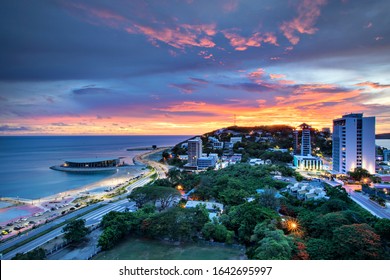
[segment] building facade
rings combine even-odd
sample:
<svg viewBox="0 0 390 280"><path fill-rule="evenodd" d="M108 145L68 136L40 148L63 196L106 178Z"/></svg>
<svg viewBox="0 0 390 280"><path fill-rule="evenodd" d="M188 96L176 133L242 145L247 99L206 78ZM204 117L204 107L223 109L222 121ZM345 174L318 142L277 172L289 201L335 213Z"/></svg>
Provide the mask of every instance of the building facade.
<svg viewBox="0 0 390 280"><path fill-rule="evenodd" d="M298 154L299 152L299 132L298 130L294 130L293 133L293 150L294 154Z"/></svg>
<svg viewBox="0 0 390 280"><path fill-rule="evenodd" d="M320 158L309 155L310 156L303 156L295 155L294 158L294 166L299 170L308 170L315 171L313 170L320 171L324 169L323 161Z"/></svg>
<svg viewBox="0 0 390 280"><path fill-rule="evenodd" d="M310 132L311 134L310 127L310 126L306 124L302 124L301 126L302 130L301 145L301 156L304 156L311 155L311 137Z"/></svg>
<svg viewBox="0 0 390 280"><path fill-rule="evenodd" d="M383 161L385 161L389 162L390 160L390 150L384 150L383 152L384 156L383 157Z"/></svg>
<svg viewBox="0 0 390 280"><path fill-rule="evenodd" d="M234 145L235 143L242 142L242 137L231 137L230 142L234 147Z"/></svg>
<svg viewBox="0 0 390 280"><path fill-rule="evenodd" d="M201 157L202 153L202 141L200 137L196 137L196 138L189 140L188 141L188 165L191 166L196 167L197 165L197 160Z"/></svg>
<svg viewBox="0 0 390 280"><path fill-rule="evenodd" d="M346 174L348 172L353 170L358 167L368 170L371 174L375 174L375 154L376 150L375 141L375 117L363 117L363 114L353 114L351 113L333 121L333 145L332 149L333 163L333 170L334 172Z"/></svg>
<svg viewBox="0 0 390 280"><path fill-rule="evenodd" d="M215 157L209 156L207 157L200 157L197 162L197 165L198 169L206 169L210 167L214 167L213 168L216 166L216 162L217 162Z"/></svg>

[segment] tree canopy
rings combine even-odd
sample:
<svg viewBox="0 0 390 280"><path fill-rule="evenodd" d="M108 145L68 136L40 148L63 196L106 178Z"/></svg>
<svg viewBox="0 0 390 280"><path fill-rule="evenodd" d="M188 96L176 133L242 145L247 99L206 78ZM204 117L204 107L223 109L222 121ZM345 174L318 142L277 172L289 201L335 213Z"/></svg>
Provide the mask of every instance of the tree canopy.
<svg viewBox="0 0 390 280"><path fill-rule="evenodd" d="M64 238L69 242L75 244L80 242L86 237L89 232L88 228L85 225L86 221L83 219L78 219L72 221L66 225L63 229L64 234Z"/></svg>

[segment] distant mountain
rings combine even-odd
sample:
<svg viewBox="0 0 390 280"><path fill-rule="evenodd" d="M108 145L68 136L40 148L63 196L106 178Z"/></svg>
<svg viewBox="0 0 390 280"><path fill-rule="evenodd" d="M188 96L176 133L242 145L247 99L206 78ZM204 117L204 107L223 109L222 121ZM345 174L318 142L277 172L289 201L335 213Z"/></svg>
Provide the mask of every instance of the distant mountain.
<svg viewBox="0 0 390 280"><path fill-rule="evenodd" d="M381 134L376 134L376 139L390 139L390 133L383 133Z"/></svg>

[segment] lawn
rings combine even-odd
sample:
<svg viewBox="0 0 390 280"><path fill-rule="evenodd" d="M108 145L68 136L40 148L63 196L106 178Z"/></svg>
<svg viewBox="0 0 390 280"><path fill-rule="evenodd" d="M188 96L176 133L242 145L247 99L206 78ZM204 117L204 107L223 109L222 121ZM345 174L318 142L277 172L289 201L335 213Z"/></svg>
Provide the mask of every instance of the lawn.
<svg viewBox="0 0 390 280"><path fill-rule="evenodd" d="M243 249L234 248L229 246L216 246L204 244L194 244L194 243L175 245L173 243L136 238L129 238L124 241L111 250L99 253L94 259L101 260L218 260L241 259L246 259L245 252Z"/></svg>

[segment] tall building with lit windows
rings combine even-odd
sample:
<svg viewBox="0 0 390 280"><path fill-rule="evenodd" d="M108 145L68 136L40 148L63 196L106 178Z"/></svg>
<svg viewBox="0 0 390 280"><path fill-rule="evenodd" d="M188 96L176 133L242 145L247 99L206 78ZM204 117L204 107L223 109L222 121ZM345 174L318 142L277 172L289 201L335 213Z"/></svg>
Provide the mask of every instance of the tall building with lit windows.
<svg viewBox="0 0 390 280"><path fill-rule="evenodd" d="M332 149L333 163L333 171L339 173L345 174L349 171L353 171L355 168L360 167L368 170L371 174L375 174L375 117L363 117L363 114L359 113L350 113L352 114L343 115L342 118L333 120L333 145Z"/></svg>
<svg viewBox="0 0 390 280"><path fill-rule="evenodd" d="M201 138L197 137L196 138L189 140L188 141L188 166L196 167L197 165L197 160L201 157L202 153L202 142Z"/></svg>
<svg viewBox="0 0 390 280"><path fill-rule="evenodd" d="M300 125L300 126L302 130L301 145L301 156L306 156L311 155L311 133L310 129L311 127L305 123L304 123Z"/></svg>

